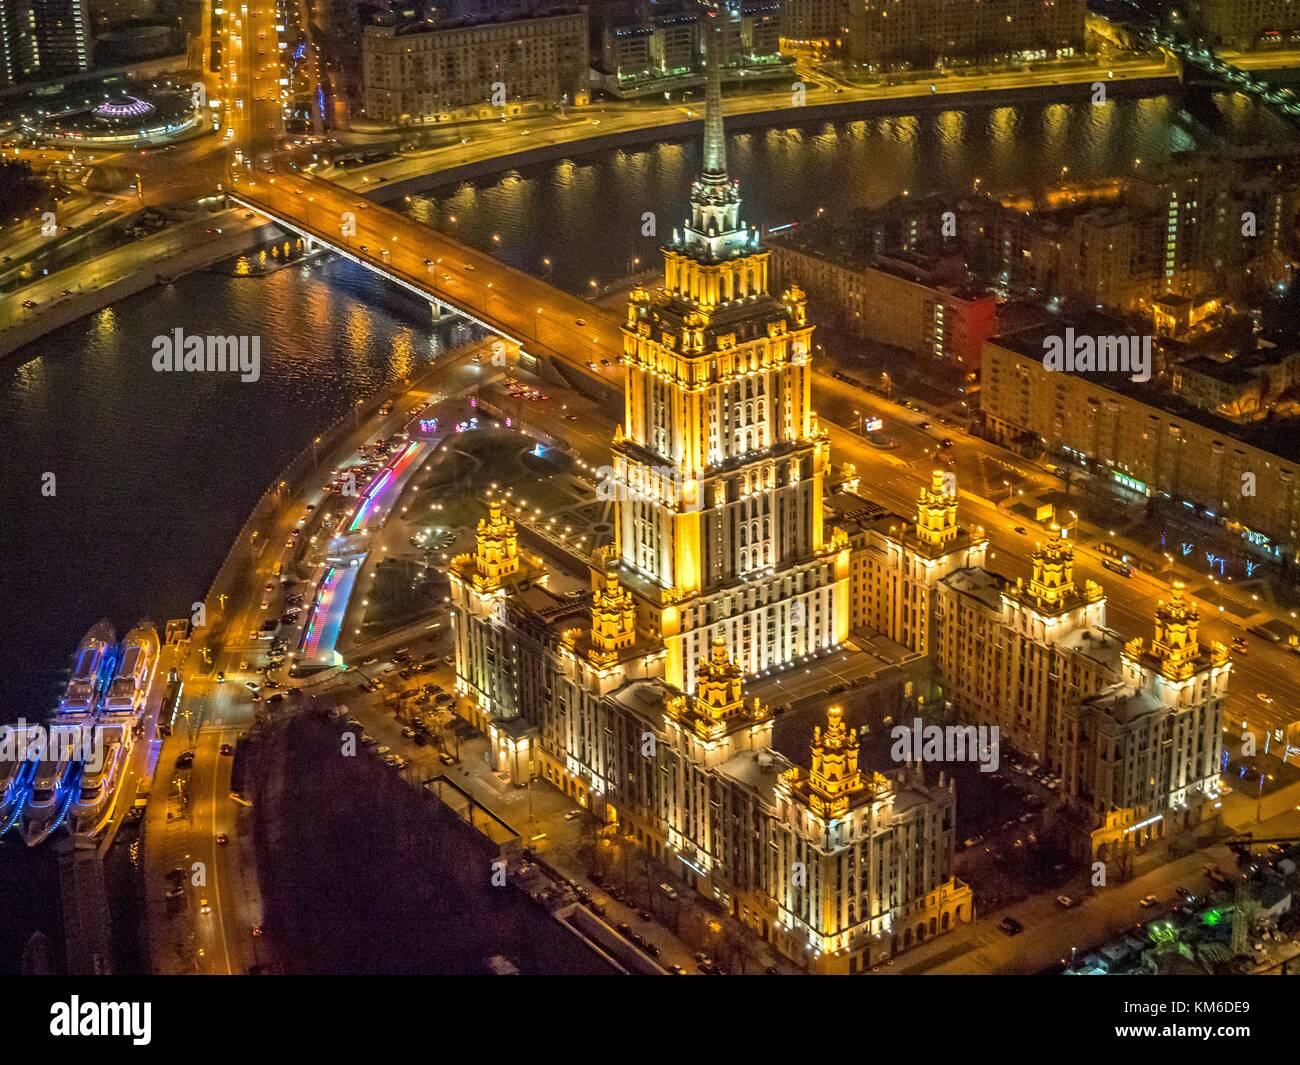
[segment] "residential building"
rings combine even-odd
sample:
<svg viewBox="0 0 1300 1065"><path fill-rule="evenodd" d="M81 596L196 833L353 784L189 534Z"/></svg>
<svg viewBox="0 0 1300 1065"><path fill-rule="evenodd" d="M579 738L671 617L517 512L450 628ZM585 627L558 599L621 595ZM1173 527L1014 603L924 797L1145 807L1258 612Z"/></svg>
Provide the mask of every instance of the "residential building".
<svg viewBox="0 0 1300 1065"><path fill-rule="evenodd" d="M975 724L1000 727L1002 741L1054 770L1060 758L1058 730L1064 708L1120 679L1121 639L1106 627L1103 588L1091 581L1075 581L1073 545L1056 530L1048 541L1035 546L1030 581L1010 580L980 567L957 570L939 581L936 611L936 664L948 698L959 717Z"/></svg>
<svg viewBox="0 0 1300 1065"><path fill-rule="evenodd" d="M1270 48L1293 48L1300 44L1300 7L1291 0L1188 0L1187 9L1189 21L1214 44L1241 50L1256 50Z"/></svg>
<svg viewBox="0 0 1300 1065"><path fill-rule="evenodd" d="M857 0L848 7L845 41L849 60L878 69L905 67L927 68L977 62L1018 61L1073 56L1084 51L1086 0L959 0Z"/></svg>
<svg viewBox="0 0 1300 1065"><path fill-rule="evenodd" d="M985 345L980 400L986 429L994 439L1054 455L1084 467L1146 498L1158 495L1193 508L1242 536L1249 544L1283 562L1294 562L1300 542L1300 452L1291 442L1292 434L1277 432L1280 418L1241 425L1190 403L1169 391L1159 379L1139 384L1123 373L1049 371L1043 363L1045 341L1070 326L1080 335L1124 336L1132 331L1127 323L1087 314L1065 321L1056 316L1048 323L995 338ZM1189 387L1193 369L1175 368L1184 389ZM1253 494L1243 493L1243 484L1249 484Z"/></svg>
<svg viewBox="0 0 1300 1065"><path fill-rule="evenodd" d="M448 119L460 111L480 114L517 112L526 106L546 108L585 102L588 77L588 34L585 10L482 22L400 22L392 19L380 24L366 26L362 35L364 108L369 119L394 123Z"/></svg>
<svg viewBox="0 0 1300 1065"><path fill-rule="evenodd" d="M868 261L819 249L814 242L789 236L772 243L773 272L778 284L798 283L834 317L837 325L874 342L889 345L920 355L952 361L972 372L977 369L985 340L997 332L997 297L969 282L961 257L926 256L907 252L872 256Z"/></svg>

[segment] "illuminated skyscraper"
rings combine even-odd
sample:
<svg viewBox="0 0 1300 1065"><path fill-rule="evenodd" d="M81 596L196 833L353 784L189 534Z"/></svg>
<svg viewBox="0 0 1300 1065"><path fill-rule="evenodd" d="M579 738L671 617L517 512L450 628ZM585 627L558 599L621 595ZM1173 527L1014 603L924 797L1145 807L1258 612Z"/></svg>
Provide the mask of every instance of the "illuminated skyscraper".
<svg viewBox="0 0 1300 1065"><path fill-rule="evenodd" d="M727 174L718 63L710 59L702 175L691 187L690 215L664 248L665 278L662 292L632 291L624 329L625 417L614 446L612 497L618 500L616 552L631 589L666 644L666 680L688 690L714 636L719 634L744 672L752 676L841 644L849 634L847 541L823 535L822 499L830 449L810 404L812 331L803 292L793 285L778 299L768 290L768 253L741 218L739 187Z"/></svg>

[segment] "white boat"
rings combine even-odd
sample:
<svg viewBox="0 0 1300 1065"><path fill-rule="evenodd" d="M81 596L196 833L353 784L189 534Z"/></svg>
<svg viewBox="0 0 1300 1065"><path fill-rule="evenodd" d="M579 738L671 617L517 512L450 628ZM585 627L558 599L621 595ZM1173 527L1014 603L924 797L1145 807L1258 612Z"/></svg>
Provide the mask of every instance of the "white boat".
<svg viewBox="0 0 1300 1065"><path fill-rule="evenodd" d="M102 688L112 667L117 640L114 628L108 620L104 619L95 624L86 634L74 655L72 674L58 708L58 714L89 714L94 710Z"/></svg>

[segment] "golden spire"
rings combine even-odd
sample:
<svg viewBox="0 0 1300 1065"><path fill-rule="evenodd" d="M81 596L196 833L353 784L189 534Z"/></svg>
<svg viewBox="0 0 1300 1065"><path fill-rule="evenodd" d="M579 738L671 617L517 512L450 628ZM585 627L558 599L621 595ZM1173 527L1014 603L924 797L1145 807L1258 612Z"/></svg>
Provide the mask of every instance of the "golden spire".
<svg viewBox="0 0 1300 1065"><path fill-rule="evenodd" d="M1076 592L1073 572L1074 554L1072 545L1062 538L1060 528L1053 526L1051 537L1046 545L1037 545L1032 557L1032 572L1029 588L1030 594L1041 604L1058 607Z"/></svg>
<svg viewBox="0 0 1300 1065"><path fill-rule="evenodd" d="M858 766L859 754L858 734L856 730L846 730L843 719L843 708L833 705L828 711L828 722L824 732L820 727L815 727L812 745L812 765L809 776L809 798L812 809L823 817L836 818L847 812L851 795L865 789L866 785Z"/></svg>
<svg viewBox="0 0 1300 1065"><path fill-rule="evenodd" d="M480 520L477 527L476 548L475 583L484 588L498 588L503 578L519 570L519 552L516 526L512 519L505 516L501 501L490 500L488 517Z"/></svg>
<svg viewBox="0 0 1300 1065"><path fill-rule="evenodd" d="M598 579L593 597L589 659L597 665L608 665L614 663L621 652L631 647L635 641L635 605L630 592L622 586L614 565L609 565Z"/></svg>
<svg viewBox="0 0 1300 1065"><path fill-rule="evenodd" d="M955 487L955 477L952 482L953 490L950 495L946 490L947 475L941 470L933 470L930 486L922 488L919 496L916 521L916 535L921 541L934 547L943 547L956 538L958 533L957 518L957 497Z"/></svg>
<svg viewBox="0 0 1300 1065"><path fill-rule="evenodd" d="M1198 636L1199 616L1196 605L1185 598L1183 581L1175 579L1173 583L1169 603L1160 602L1155 612L1155 633L1151 652L1160 662L1160 670L1163 675L1174 680L1185 679L1193 674L1200 651Z"/></svg>

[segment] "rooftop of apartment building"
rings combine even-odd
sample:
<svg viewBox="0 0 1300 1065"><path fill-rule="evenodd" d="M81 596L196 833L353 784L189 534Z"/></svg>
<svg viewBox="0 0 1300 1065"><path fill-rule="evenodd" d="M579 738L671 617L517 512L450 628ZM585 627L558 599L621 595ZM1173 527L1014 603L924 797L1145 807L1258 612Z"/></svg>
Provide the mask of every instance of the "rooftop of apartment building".
<svg viewBox="0 0 1300 1065"><path fill-rule="evenodd" d="M453 5L443 11L430 0L420 1L400 7L387 5L369 8L361 21L367 30L390 30L397 36L523 20L581 14L586 8L575 4L548 4L541 0L504 1L498 4L476 8L472 5L461 6Z"/></svg>
<svg viewBox="0 0 1300 1065"><path fill-rule="evenodd" d="M1101 711L1121 725L1128 725L1147 715L1162 713L1167 709L1155 695L1144 689L1138 690L1127 684L1116 683L1082 700L1083 706Z"/></svg>
<svg viewBox="0 0 1300 1065"><path fill-rule="evenodd" d="M988 609L999 612L1002 608L1002 599L1004 590L1010 582L1003 576L981 567L970 567L955 571L946 577L942 578L942 582L961 594L971 597Z"/></svg>
<svg viewBox="0 0 1300 1065"><path fill-rule="evenodd" d="M886 252L874 252L858 246L854 237L848 234L836 237L830 230L804 231L792 230L769 239L770 243L784 245L851 270L860 271L872 269L943 292L957 299L972 300L990 295L989 289L971 280L963 254L957 251L928 254L900 248Z"/></svg>
<svg viewBox="0 0 1300 1065"><path fill-rule="evenodd" d="M1102 370L1073 371L1071 376L1084 378L1097 386L1133 399L1221 434L1295 462L1300 462L1300 423L1295 419L1272 418L1249 424L1241 424L1192 404L1172 393L1154 376L1147 382L1134 381L1130 372ZM988 342L1036 362L1043 362L1048 338L1065 336L1067 328L1073 328L1075 336L1124 337L1150 335L1149 323L1137 323L1095 311L1082 311L1069 316L1053 315L1044 321L1014 332L1004 332Z"/></svg>

